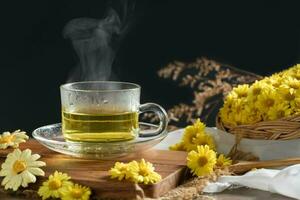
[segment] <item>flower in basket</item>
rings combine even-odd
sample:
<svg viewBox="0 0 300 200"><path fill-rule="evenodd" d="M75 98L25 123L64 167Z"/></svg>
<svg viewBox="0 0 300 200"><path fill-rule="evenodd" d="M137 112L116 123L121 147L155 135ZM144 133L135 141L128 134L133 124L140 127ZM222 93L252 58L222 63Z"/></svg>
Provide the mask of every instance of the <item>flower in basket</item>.
<svg viewBox="0 0 300 200"><path fill-rule="evenodd" d="M25 188L26 187L27 187L29 183L35 183L36 181L36 177L34 176L44 176L44 171L39 168L46 165L44 162L38 160L41 156L37 154L31 154L31 150L27 149L23 151L19 149L15 149L13 152L8 154L6 159L4 163L3 163L1 167L0 176L4 177L1 184L6 187L4 188L7 189L12 189L15 191L21 186Z"/></svg>
<svg viewBox="0 0 300 200"><path fill-rule="evenodd" d="M225 99L223 107L220 110L220 117L223 124L228 127L233 127L241 125L253 124L262 121L276 120L290 116L300 114L300 65L297 65L289 69L257 81L251 85L246 84L235 87L228 95Z"/></svg>

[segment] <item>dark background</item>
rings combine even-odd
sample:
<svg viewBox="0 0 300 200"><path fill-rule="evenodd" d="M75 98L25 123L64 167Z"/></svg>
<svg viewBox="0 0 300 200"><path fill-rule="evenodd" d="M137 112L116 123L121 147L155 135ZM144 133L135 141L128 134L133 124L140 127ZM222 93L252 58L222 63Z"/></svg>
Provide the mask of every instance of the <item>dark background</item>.
<svg viewBox="0 0 300 200"><path fill-rule="evenodd" d="M135 22L124 39L117 55L117 63L113 69L119 80L139 83L143 86L142 101L154 101L161 104L167 108L169 104L192 98L190 94L186 91L179 92L172 83L158 79L156 73L159 68L174 60L191 61L197 57L204 56L253 72L264 75L283 69L299 61L300 51L299 6L296 1L204 1L198 0L162 1L143 1ZM65 24L73 18L82 17L102 18L107 5L107 1L73 1L59 0L21 1L13 1L1 2L1 42L0 78L1 96L0 131L12 130L20 128L29 132L40 126L60 121L60 102L59 85L65 82L71 69L75 66L78 60L70 42L62 37L62 31Z"/></svg>

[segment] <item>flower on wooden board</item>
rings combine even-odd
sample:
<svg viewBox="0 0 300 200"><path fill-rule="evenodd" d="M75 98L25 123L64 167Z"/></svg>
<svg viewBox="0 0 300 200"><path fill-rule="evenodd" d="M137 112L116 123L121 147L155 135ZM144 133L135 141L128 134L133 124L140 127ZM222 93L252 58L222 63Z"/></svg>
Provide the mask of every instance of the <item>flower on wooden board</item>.
<svg viewBox="0 0 300 200"><path fill-rule="evenodd" d="M158 182L161 180L161 176L156 172L155 171L153 164L142 159L140 162L135 161L135 160L128 163L123 163L117 162L113 168L109 170L109 173L112 179L116 178L119 180L127 179L128 180L137 183L149 184L153 184Z"/></svg>
<svg viewBox="0 0 300 200"><path fill-rule="evenodd" d="M36 154L31 155L31 150L29 149L22 151L19 149L15 149L13 152L8 154L6 159L4 163L3 163L1 167L0 176L4 177L1 184L5 187L6 191L8 189L12 189L15 191L21 186L25 188L26 187L27 187L29 183L35 183L36 181L36 176L43 176L45 175L44 171L39 168L46 165L46 163L39 161L40 155Z"/></svg>
<svg viewBox="0 0 300 200"><path fill-rule="evenodd" d="M8 132L3 132L0 136L0 149L5 149L11 146L11 147L16 148L18 147L20 143L26 142L29 138L24 131L17 130L12 133Z"/></svg>
<svg viewBox="0 0 300 200"><path fill-rule="evenodd" d="M68 174L56 171L53 174L49 176L47 181L43 182L42 187L41 185L38 191L38 195L42 197L43 200L50 198L61 198L62 194L65 192L67 192L68 188L69 187L73 186L73 184L70 180L71 178Z"/></svg>
<svg viewBox="0 0 300 200"><path fill-rule="evenodd" d="M65 190L62 192L61 199L64 200L88 200L91 194L91 189L89 187L78 185L80 184L74 184L72 185L67 187L67 190Z"/></svg>
<svg viewBox="0 0 300 200"><path fill-rule="evenodd" d="M161 180L161 176L156 172L155 173L155 169L152 163L148 162L146 162L143 158L140 162L134 161L132 161L130 166L129 168L131 173L131 177L132 181L137 183L152 184L159 182Z"/></svg>

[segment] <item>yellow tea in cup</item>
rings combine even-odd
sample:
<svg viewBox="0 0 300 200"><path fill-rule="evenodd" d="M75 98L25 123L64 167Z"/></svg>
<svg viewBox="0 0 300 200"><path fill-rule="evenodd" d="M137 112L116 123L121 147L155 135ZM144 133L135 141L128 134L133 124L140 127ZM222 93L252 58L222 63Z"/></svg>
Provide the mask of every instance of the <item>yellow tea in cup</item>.
<svg viewBox="0 0 300 200"><path fill-rule="evenodd" d="M65 138L69 140L76 141L104 142L116 141L129 140L133 139L137 136L138 130L138 112L108 113L86 112L70 112L62 111L62 127Z"/></svg>
<svg viewBox="0 0 300 200"><path fill-rule="evenodd" d="M153 103L148 103L140 105L140 86L132 83L103 81L91 81L89 82L77 82L64 84L60 88L61 93L62 115L62 132L65 139L69 141L82 142L116 142L120 141L133 140L137 137L145 137L158 135L164 132L167 126L167 115L164 109L158 105ZM138 115L143 112L153 112L160 118L160 124L156 130L147 131L141 132L139 128Z"/></svg>

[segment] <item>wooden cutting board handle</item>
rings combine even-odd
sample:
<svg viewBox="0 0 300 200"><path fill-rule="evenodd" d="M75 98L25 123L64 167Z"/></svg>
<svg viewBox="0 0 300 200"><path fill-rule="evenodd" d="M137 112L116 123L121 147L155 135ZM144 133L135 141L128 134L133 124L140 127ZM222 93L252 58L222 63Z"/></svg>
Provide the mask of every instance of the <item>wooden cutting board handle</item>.
<svg viewBox="0 0 300 200"><path fill-rule="evenodd" d="M229 167L229 168L233 173L240 174L244 173L251 170L251 169L258 168L270 168L287 166L296 164L300 164L300 158L298 157L296 158L291 158L274 160L262 161L250 161L240 162Z"/></svg>

